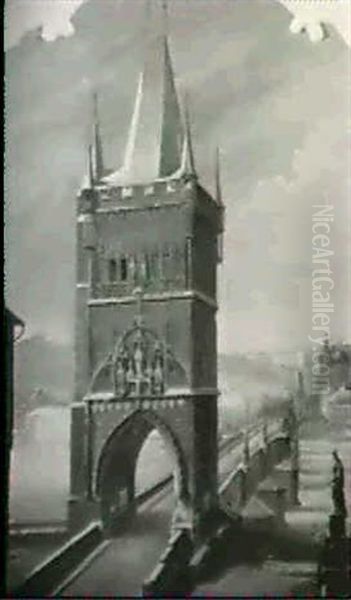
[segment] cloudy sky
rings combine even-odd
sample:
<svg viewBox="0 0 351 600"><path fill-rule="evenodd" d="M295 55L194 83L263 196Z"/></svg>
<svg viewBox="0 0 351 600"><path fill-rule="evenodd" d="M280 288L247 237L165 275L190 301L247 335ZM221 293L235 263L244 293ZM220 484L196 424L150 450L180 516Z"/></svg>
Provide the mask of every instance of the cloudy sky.
<svg viewBox="0 0 351 600"><path fill-rule="evenodd" d="M219 291L219 337L220 351L289 348L304 344L311 329L311 222L314 204L333 203L335 216L331 238L335 312L331 326L334 337L350 336L347 315L347 204L350 182L348 171L348 55L345 38L330 27L328 38L315 45L307 35L290 35L291 15L277 0L171 0L169 4L172 54L179 87L190 91L198 171L207 187L213 187L213 154L216 143L221 146L224 196L227 208L224 264L221 268ZM97 86L100 90L103 128L107 159L112 167L119 165L141 60L141 36L144 2L136 0L8 0L6 24L7 62L7 128L6 281L8 302L27 321L30 332L41 332L64 341L72 340L74 287L74 197L84 169L84 151L89 138L90 90Z"/></svg>
<svg viewBox="0 0 351 600"><path fill-rule="evenodd" d="M39 26L43 27L43 36L47 41L52 41L61 35L68 36L74 34L74 28L71 23L71 18L84 0L6 0L6 13L5 42L7 47L13 46L19 43L24 33L31 29Z"/></svg>

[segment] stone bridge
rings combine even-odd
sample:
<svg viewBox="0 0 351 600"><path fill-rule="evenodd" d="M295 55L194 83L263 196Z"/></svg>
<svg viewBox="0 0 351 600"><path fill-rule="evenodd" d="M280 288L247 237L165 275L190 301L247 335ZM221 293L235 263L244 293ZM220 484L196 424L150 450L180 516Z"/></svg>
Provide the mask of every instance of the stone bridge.
<svg viewBox="0 0 351 600"><path fill-rule="evenodd" d="M192 540L187 530L179 530L173 533L166 548L154 569L143 585L144 597L152 597L166 593L184 593L190 589L197 573L208 559L215 544L226 536L233 527L241 527L243 520L250 513L259 519L266 518L279 522L284 519L284 512L287 507L298 502L298 457L296 451L298 443L297 423L285 418L283 422L277 420L261 426L254 426L243 435L243 441L237 445L227 454L220 478L219 497L219 510L213 517L212 527L209 531L207 537L200 542Z"/></svg>
<svg viewBox="0 0 351 600"><path fill-rule="evenodd" d="M285 506L297 501L298 483L298 423L291 417L253 425L246 433L238 432L225 439L220 440L218 446L218 485L216 506L207 513L207 526L200 536L195 534L197 530L184 526L170 527L170 517L174 508L176 490L171 490L175 477L170 474L145 492L130 499L116 516L124 526L117 529L116 534L106 538L98 522L77 535L32 574L17 597L27 595L28 590L35 595L51 595L63 597L103 596L134 597L140 593L141 587L145 596L160 596L189 593L218 556L223 556L234 543L240 546L247 533L247 525L259 526L264 521L270 528L273 523L279 525L284 518Z"/></svg>

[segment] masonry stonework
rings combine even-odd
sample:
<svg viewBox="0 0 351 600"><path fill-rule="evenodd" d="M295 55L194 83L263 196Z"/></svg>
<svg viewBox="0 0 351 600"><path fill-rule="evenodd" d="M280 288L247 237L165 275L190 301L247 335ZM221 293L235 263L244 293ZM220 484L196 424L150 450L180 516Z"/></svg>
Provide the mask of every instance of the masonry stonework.
<svg viewBox="0 0 351 600"><path fill-rule="evenodd" d="M215 199L200 184L195 168L188 114L180 111L166 35L157 32L150 35L143 75L139 87L123 166L116 171L105 169L97 106L94 111L93 142L89 148L87 175L77 198L76 372L75 401L72 411L71 449L71 516L84 512L86 506L96 506L106 526L117 519L123 507L132 507L135 493L135 473L138 454L147 436L155 428L160 431L175 460L177 506L173 522L194 532L206 515L217 504L217 427L216 272L219 259L218 250L223 229L223 207L220 196L218 172L216 176L217 195Z"/></svg>

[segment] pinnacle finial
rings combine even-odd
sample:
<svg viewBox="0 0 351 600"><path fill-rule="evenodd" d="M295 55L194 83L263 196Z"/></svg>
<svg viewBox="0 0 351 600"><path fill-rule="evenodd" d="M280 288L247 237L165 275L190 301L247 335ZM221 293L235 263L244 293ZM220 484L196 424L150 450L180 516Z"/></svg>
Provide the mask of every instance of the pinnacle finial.
<svg viewBox="0 0 351 600"><path fill-rule="evenodd" d="M93 121L95 125L99 123L98 110L98 93L95 89L93 92Z"/></svg>
<svg viewBox="0 0 351 600"><path fill-rule="evenodd" d="M94 180L98 180L97 181L103 177L105 170L104 166L103 153L102 143L100 131L100 127L98 105L98 94L96 90L93 93L93 140L91 154L92 152L92 159L91 157L93 172Z"/></svg>
<svg viewBox="0 0 351 600"><path fill-rule="evenodd" d="M168 4L167 0L162 0L162 32L166 37L168 34Z"/></svg>
<svg viewBox="0 0 351 600"><path fill-rule="evenodd" d="M88 151L88 178L89 188L93 189L94 185L94 177L93 158L93 149L91 144L89 144Z"/></svg>
<svg viewBox="0 0 351 600"><path fill-rule="evenodd" d="M87 190L92 190L94 187L93 160L92 162L92 146L93 145L89 144L87 150L85 161L85 168L83 178L80 187L80 193Z"/></svg>

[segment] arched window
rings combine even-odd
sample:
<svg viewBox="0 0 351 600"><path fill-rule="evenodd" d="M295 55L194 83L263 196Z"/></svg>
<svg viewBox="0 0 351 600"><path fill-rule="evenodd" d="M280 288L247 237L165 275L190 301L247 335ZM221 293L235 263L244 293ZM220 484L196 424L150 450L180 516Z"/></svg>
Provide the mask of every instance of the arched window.
<svg viewBox="0 0 351 600"><path fill-rule="evenodd" d="M120 262L120 275L121 281L126 281L128 278L128 265L126 257L121 257Z"/></svg>
<svg viewBox="0 0 351 600"><path fill-rule="evenodd" d="M116 282L117 278L117 264L115 259L110 259L108 265L108 272L109 282L114 283L112 282Z"/></svg>

